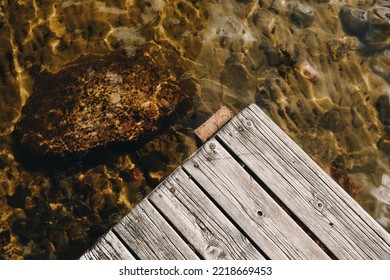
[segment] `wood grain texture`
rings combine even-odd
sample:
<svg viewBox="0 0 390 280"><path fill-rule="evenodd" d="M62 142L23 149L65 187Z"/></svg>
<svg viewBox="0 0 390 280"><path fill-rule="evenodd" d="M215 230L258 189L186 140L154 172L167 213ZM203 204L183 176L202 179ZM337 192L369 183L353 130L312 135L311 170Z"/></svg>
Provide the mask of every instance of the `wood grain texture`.
<svg viewBox="0 0 390 280"><path fill-rule="evenodd" d="M323 251L286 213L242 167L214 138L205 145L183 165L185 169L225 211L261 249L270 259L330 259Z"/></svg>
<svg viewBox="0 0 390 280"><path fill-rule="evenodd" d="M265 259L256 249L222 213L208 198L188 176L183 170L179 168L148 197L153 203L169 220L205 259Z"/></svg>
<svg viewBox="0 0 390 280"><path fill-rule="evenodd" d="M80 257L80 260L135 260L135 258L127 249L115 235L111 230L101 237L95 244L95 245L86 252Z"/></svg>
<svg viewBox="0 0 390 280"><path fill-rule="evenodd" d="M164 260L199 259L196 255L190 248L170 226L157 211L153 207L148 200L144 199L136 207L132 209L130 213L125 216L120 223L116 225L113 229L126 243L129 248L142 259L147 260L159 259Z"/></svg>
<svg viewBox="0 0 390 280"><path fill-rule="evenodd" d="M283 202L333 253L337 257L341 259L390 259L390 235L370 216L300 148L256 106L252 106L244 110L217 134L218 139L230 147L236 154Z"/></svg>
<svg viewBox="0 0 390 280"><path fill-rule="evenodd" d="M196 248L198 255L206 259L260 259L267 257L274 259L327 259L328 257L285 211L274 200L275 195L339 259L390 259L390 235L365 211L295 143L255 105L251 105L232 120L158 187L145 199L125 216L121 222L99 240L92 248L82 255L80 259L134 259L135 257L143 259L199 259L191 248ZM254 173L249 173L240 165L241 161ZM246 240L245 235L249 237L251 241ZM269 190L274 196L268 195Z"/></svg>

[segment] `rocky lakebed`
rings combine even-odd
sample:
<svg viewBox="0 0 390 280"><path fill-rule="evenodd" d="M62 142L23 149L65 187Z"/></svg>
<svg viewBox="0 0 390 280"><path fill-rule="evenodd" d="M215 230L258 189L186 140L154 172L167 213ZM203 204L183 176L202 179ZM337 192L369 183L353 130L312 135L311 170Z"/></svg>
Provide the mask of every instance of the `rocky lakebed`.
<svg viewBox="0 0 390 280"><path fill-rule="evenodd" d="M178 166L197 149L194 130L224 104L235 113L255 102L296 142L328 172L346 191L389 232L390 225L390 0L202 0L79 1L75 0L28 0L0 1L0 259L76 259Z"/></svg>

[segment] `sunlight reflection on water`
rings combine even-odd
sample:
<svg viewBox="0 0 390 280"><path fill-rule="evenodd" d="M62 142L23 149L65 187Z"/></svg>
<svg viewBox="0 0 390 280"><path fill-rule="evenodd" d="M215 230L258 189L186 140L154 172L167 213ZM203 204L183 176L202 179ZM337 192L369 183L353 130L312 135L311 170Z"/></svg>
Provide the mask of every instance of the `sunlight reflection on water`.
<svg viewBox="0 0 390 280"><path fill-rule="evenodd" d="M364 186L354 193L354 197L363 207L389 230L389 209L387 193L387 179L390 173L390 117L388 112L390 92L388 74L390 67L388 52L389 39L380 43L380 49L370 49L355 37L346 34L339 19L339 11L344 4L369 10L375 1L303 1L313 12L313 21L304 28L291 19L291 14L298 1L234 1L159 0L61 1L47 0L43 1L22 0L18 1L0 1L0 71L0 258L76 258L122 216L196 149L192 131L222 105L226 105L236 113L255 101L308 153L322 161L344 170ZM41 70L57 72L68 63L85 54L105 55L111 52L125 51L130 57L140 45L148 41L169 42L186 58L191 70L186 75L197 78L200 90L196 108L157 137L134 152L108 152L106 158L98 162L82 162L59 169L34 168L35 162L22 163L17 161L10 134Z"/></svg>

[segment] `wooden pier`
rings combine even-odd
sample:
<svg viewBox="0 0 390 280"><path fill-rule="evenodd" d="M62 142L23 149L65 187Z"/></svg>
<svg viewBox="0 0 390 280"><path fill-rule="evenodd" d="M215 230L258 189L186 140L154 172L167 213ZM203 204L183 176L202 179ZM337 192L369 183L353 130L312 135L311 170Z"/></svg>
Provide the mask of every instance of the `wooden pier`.
<svg viewBox="0 0 390 280"><path fill-rule="evenodd" d="M80 259L351 259L390 259L390 235L365 211L261 110L255 105L251 105L235 117L174 172L106 234L99 239L93 247L82 255Z"/></svg>

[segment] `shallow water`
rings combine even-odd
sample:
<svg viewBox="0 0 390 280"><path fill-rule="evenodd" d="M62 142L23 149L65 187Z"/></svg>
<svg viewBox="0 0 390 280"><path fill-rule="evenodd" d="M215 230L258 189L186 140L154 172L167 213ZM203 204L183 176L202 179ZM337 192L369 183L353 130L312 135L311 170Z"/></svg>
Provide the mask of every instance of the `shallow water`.
<svg viewBox="0 0 390 280"><path fill-rule="evenodd" d="M75 259L184 160L196 150L193 130L222 105L226 105L236 113L255 101L311 156L345 171L360 185L352 194L357 201L390 232L389 180L390 170L389 159L390 151L385 135L389 135L389 75L390 63L389 38L368 46L344 32L338 15L342 6L348 4L368 10L376 1L353 0L345 1L300 1L313 9L314 17L312 25L307 27L300 26L291 19L292 10L299 1L268 0L261 1L241 0L212 1L128 0L94 1L20 0L0 2L0 259L45 258ZM11 133L40 71L57 72L66 64L85 54L107 54L124 50L130 57L140 45L149 41L168 42L178 49L190 67L188 75L197 79L200 91L188 113L147 143L127 149L109 149L102 155L69 165L52 166L37 162L20 153L15 147Z"/></svg>

